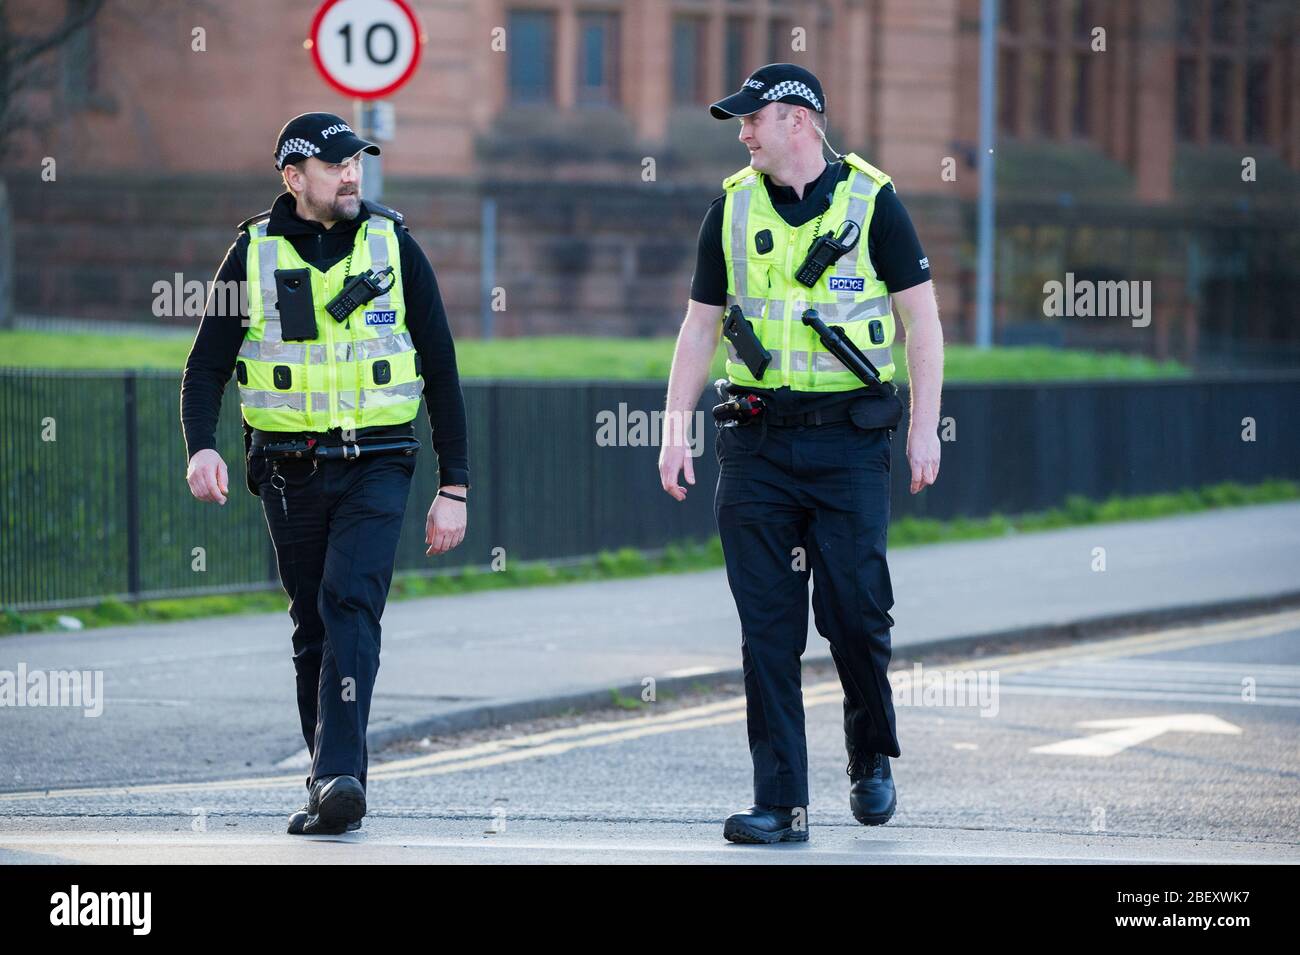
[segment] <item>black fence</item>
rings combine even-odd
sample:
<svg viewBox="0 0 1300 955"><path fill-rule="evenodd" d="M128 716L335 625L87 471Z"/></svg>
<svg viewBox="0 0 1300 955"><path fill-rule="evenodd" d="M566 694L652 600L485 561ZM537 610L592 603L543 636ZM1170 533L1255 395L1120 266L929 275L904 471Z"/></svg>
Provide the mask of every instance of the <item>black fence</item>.
<svg viewBox="0 0 1300 955"><path fill-rule="evenodd" d="M246 490L237 390L228 387L218 436L219 450L230 469L230 496L224 506L194 501L184 478L187 463L179 422L179 376L172 373L125 373L0 369L0 606L29 609L79 605L110 596L136 598L248 589L276 584L274 557L259 500ZM909 495L903 421L894 439L892 514L946 518L1039 510L1078 494L1094 499L1198 487L1221 481L1300 477L1300 374L1149 382L949 384L944 391L942 465L937 486ZM656 440L663 382L489 382L466 384L472 483L468 537L453 553L432 559L424 554L424 518L437 486L426 416L416 422L424 443L399 548L398 571L489 565L502 550L507 561L572 558L621 547L650 548L716 533L711 501L717 477L710 389L697 416L696 484L683 504L669 499L658 486Z"/></svg>

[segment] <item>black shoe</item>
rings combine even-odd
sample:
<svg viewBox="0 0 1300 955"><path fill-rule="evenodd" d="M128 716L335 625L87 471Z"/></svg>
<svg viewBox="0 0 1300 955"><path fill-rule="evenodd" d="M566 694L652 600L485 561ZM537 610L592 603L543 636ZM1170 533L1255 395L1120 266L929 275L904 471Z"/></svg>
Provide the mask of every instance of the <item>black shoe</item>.
<svg viewBox="0 0 1300 955"><path fill-rule="evenodd" d="M309 816L309 810L307 805L290 815L287 832L290 834L303 834L305 824ZM362 825L362 821L358 819L348 824L346 831L356 831L360 829Z"/></svg>
<svg viewBox="0 0 1300 955"><path fill-rule="evenodd" d="M867 754L859 770L853 771L851 775L850 808L856 820L864 825L882 825L891 818L896 808L896 793L888 757L881 753Z"/></svg>
<svg viewBox="0 0 1300 955"><path fill-rule="evenodd" d="M365 791L357 777L346 775L322 776L313 783L307 805L291 816L288 831L292 834L319 834L334 835L360 828L360 821L366 812ZM299 824L298 818L305 815Z"/></svg>
<svg viewBox="0 0 1300 955"><path fill-rule="evenodd" d="M809 841L806 807L781 807L758 804L751 808L731 814L726 820L724 826L724 838L731 842L753 844L770 844L778 842L794 842Z"/></svg>

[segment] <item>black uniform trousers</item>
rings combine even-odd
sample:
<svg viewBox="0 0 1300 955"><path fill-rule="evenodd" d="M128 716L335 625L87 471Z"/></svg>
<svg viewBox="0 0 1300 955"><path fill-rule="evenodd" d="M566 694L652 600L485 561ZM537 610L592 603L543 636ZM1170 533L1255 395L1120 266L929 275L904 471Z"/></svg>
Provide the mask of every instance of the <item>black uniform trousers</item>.
<svg viewBox="0 0 1300 955"><path fill-rule="evenodd" d="M812 426L774 426L761 419L756 423L719 429L716 442L720 471L714 504L731 589L740 615L748 734L754 769L755 803L784 806L807 806L809 799L800 659L806 645L809 576L813 582L812 600L817 631L828 641L844 692L844 728L850 775L873 753L900 756L888 671L893 598L886 558L892 430L879 427L866 430L848 420Z"/></svg>
<svg viewBox="0 0 1300 955"><path fill-rule="evenodd" d="M275 549L281 583L290 599L289 613L294 625L292 641L301 731L313 760L310 780L329 775L350 774L365 784L368 755L366 733L380 653L382 615L390 587L399 536L417 456L384 454L345 459L279 461L278 470L285 483L283 501L269 460L255 455L249 461L249 482L257 486Z"/></svg>

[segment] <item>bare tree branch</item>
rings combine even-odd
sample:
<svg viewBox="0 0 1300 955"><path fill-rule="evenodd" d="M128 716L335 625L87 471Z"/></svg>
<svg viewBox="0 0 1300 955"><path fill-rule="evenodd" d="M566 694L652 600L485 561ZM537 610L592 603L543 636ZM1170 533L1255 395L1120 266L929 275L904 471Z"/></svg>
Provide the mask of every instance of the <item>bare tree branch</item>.
<svg viewBox="0 0 1300 955"><path fill-rule="evenodd" d="M46 36L15 44L11 53L12 68L15 72L45 53L62 45L76 33L93 21L103 7L106 0L88 0L79 11L74 13L70 4L68 14L60 27ZM3 4L0 4L0 16L4 14Z"/></svg>

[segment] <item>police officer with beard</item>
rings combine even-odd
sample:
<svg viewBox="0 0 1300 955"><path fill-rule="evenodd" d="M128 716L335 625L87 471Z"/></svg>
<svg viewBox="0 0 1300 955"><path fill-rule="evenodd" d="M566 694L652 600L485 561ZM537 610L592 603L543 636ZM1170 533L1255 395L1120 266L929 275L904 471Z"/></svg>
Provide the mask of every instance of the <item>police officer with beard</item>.
<svg viewBox="0 0 1300 955"><path fill-rule="evenodd" d="M694 476L682 423L703 392L727 312L727 372L716 447L720 466L714 506L731 586L741 623L748 734L753 765L754 806L727 817L722 834L732 842L807 841L808 770L799 664L806 643L809 578L817 630L827 639L844 691L844 724L852 814L863 825L880 825L894 814L897 798L888 758L900 755L888 675L892 594L885 553L889 508L890 439L903 411L893 383L894 310L905 325L912 411L906 450L913 494L936 481L940 457L937 433L943 341L927 260L888 175L853 153L825 161L825 95L815 75L793 64L770 64L752 73L739 92L711 105L715 119L737 119L750 164L726 179L700 230L696 272L671 371L659 470L663 490L682 501ZM842 335L877 369L877 380L855 373L841 340L828 345L811 318Z"/></svg>
<svg viewBox="0 0 1300 955"><path fill-rule="evenodd" d="M228 468L214 447L223 390L232 375L237 378L244 429L248 489L261 498L294 628L293 649L301 730L312 759L306 806L289 817L290 834L329 834L358 829L366 811L367 723L379 663L380 621L390 586L396 549L419 446L413 425L423 397L431 422L440 486L426 517L426 554L445 554L465 537L468 482L466 420L453 343L432 267L396 211L361 198L361 153L379 154L379 147L358 137L342 118L329 113L307 113L289 120L279 135L274 156L286 190L268 211L245 220L216 277L216 289L247 281L246 307L221 315L212 295L187 362L181 387L181 415L188 455L187 483L196 499L225 504L229 490Z"/></svg>

